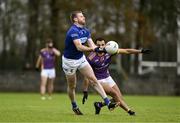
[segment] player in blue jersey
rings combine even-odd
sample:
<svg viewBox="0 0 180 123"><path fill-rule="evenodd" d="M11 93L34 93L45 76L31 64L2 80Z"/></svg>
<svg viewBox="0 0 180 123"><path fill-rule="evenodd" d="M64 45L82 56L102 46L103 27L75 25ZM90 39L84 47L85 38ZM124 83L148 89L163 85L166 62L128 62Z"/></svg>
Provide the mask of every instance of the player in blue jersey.
<svg viewBox="0 0 180 123"><path fill-rule="evenodd" d="M46 46L46 48L41 49L40 54L37 61L36 65L36 69L40 69L38 68L41 67L41 80L40 87L41 99L44 100L46 99L45 94L46 90L46 86L47 84L48 95L49 95L48 99L49 99L53 98L51 97L53 90L53 85L55 77L56 77L55 72L55 56L60 56L60 51L53 47L53 41L51 39L47 39Z"/></svg>
<svg viewBox="0 0 180 123"><path fill-rule="evenodd" d="M118 103L118 105L131 115L135 115L135 112L131 110L125 102L122 97L122 94L115 82L110 75L108 68L110 64L112 55L108 54L105 50L102 50L102 52L97 52L99 53L93 52L91 52L87 58L88 61L92 67L96 77L103 87L106 93L112 97L114 101ZM118 49L117 54L133 54L146 53L150 53L150 50L146 49L141 50L133 49ZM87 80L89 79L85 78L84 83L84 89L83 103L84 103L88 96L87 89L88 91L88 83L92 80ZM95 114L99 114L101 109L105 104L102 102L96 102L94 103L95 109ZM103 49L105 48L105 40L102 38L97 38L96 41L96 45Z"/></svg>
<svg viewBox="0 0 180 123"><path fill-rule="evenodd" d="M68 87L67 90L69 97L71 101L72 106L72 110L73 110L75 114L80 115L84 114L82 113L77 105L75 97L76 79L76 71L78 70L86 77L90 80L91 80L91 83L94 88L101 96L104 100L105 104L107 105L110 110L115 106L115 103L111 103L101 85L97 80L91 67L87 61L85 56L83 52L94 51L99 51L99 49L94 43L91 38L91 35L88 29L84 27L86 22L83 13L80 11L76 11L72 12L70 17L73 24L72 25L67 32L65 42L65 47L64 52L62 58L62 66L64 73L65 73ZM85 43L89 44L87 45L89 46L85 46Z"/></svg>

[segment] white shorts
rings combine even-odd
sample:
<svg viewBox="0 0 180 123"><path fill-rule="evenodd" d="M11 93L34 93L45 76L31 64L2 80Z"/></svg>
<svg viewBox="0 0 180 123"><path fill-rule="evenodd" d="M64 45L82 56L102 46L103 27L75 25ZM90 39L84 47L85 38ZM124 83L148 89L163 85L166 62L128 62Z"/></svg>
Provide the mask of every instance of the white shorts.
<svg viewBox="0 0 180 123"><path fill-rule="evenodd" d="M110 87L114 87L112 86L116 85L115 81L113 80L111 76L107 77L108 78L98 80L99 84L100 83L108 84Z"/></svg>
<svg viewBox="0 0 180 123"><path fill-rule="evenodd" d="M62 65L63 71L64 71L66 75L72 75L76 73L77 69L80 69L89 64L88 61L87 61L85 56L83 55L84 56L79 59L78 60L65 58L66 57L62 56Z"/></svg>
<svg viewBox="0 0 180 123"><path fill-rule="evenodd" d="M54 68L52 69L42 69L41 74L41 76L47 77L51 79L56 77L55 69Z"/></svg>

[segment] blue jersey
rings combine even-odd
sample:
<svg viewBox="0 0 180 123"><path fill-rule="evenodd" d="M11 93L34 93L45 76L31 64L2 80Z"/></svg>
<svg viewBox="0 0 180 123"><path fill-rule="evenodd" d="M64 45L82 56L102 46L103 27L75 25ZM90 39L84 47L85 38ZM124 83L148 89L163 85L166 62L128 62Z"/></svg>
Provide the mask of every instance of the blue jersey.
<svg viewBox="0 0 180 123"><path fill-rule="evenodd" d="M83 27L79 27L75 25L72 25L68 31L66 35L65 43L64 56L65 58L74 59L79 59L83 56L83 52L82 51L78 51L73 41L73 40L80 39L80 40L83 46L85 44L87 40L91 37L91 35L88 29L87 29Z"/></svg>

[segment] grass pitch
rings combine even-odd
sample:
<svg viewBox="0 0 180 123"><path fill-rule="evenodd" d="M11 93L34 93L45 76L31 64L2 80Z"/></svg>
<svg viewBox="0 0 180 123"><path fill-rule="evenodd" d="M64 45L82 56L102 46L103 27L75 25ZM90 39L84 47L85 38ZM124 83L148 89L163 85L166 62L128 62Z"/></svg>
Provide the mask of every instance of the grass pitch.
<svg viewBox="0 0 180 123"><path fill-rule="evenodd" d="M66 94L54 94L52 100L41 100L39 94L35 93L0 93L0 122L94 122L92 123L99 122L104 122L102 123L111 122L180 122L180 97L171 97L149 96L126 96L124 97L126 101L130 106L130 107L136 111L137 116L129 116L126 112L119 108L116 108L113 112L108 111L107 107L103 108L100 115L94 115L94 110L93 103L95 100L97 101L102 99L97 95L90 94L87 102L83 106L81 103L82 95L77 95L77 99L79 106L81 110L84 114L83 116L78 116L73 114L71 107L70 102Z"/></svg>

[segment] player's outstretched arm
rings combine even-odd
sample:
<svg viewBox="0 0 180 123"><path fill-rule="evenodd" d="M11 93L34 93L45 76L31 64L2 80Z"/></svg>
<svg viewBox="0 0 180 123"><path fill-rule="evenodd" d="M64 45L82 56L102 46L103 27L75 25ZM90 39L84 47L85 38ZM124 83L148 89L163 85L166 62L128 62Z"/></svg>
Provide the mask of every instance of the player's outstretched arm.
<svg viewBox="0 0 180 123"><path fill-rule="evenodd" d="M118 49L117 54L136 54L141 53L141 50L133 49Z"/></svg>
<svg viewBox="0 0 180 123"><path fill-rule="evenodd" d="M118 49L117 54L137 54L141 53L148 54L152 52L150 49L140 49L142 50L134 49Z"/></svg>

